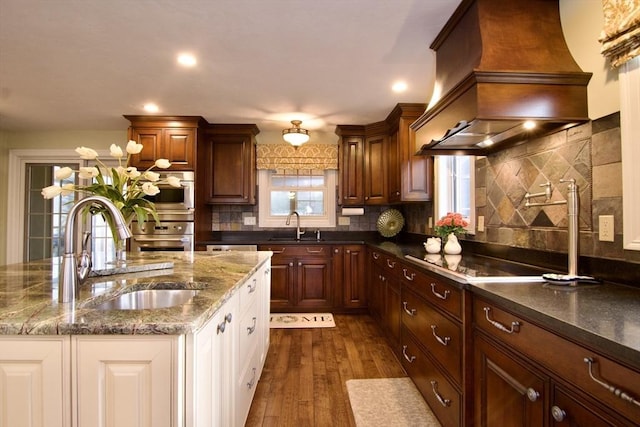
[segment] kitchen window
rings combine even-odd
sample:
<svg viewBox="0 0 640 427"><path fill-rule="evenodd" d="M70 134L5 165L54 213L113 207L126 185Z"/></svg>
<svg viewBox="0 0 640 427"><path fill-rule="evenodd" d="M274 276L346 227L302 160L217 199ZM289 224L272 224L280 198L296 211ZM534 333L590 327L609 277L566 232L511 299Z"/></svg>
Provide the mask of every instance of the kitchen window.
<svg viewBox="0 0 640 427"><path fill-rule="evenodd" d="M434 208L435 222L449 212L455 212L460 213L469 224L466 231L471 234L475 234L475 199L474 194L475 184L474 180L475 170L475 156L434 156L435 174L435 203Z"/></svg>
<svg viewBox="0 0 640 427"><path fill-rule="evenodd" d="M307 170L259 170L259 227L291 227L285 224L287 218L292 211L296 211L300 216L301 227L335 227L335 206L336 171L332 170L319 171Z"/></svg>

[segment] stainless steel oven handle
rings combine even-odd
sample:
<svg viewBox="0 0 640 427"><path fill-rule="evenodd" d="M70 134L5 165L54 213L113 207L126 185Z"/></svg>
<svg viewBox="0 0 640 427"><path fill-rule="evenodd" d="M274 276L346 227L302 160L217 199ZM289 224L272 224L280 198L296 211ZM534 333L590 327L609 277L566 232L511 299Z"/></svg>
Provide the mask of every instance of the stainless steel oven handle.
<svg viewBox="0 0 640 427"><path fill-rule="evenodd" d="M132 237L132 239L138 242L155 242L162 241L183 242L189 242L191 238L180 237L182 238L171 238L167 237L163 238L144 238Z"/></svg>

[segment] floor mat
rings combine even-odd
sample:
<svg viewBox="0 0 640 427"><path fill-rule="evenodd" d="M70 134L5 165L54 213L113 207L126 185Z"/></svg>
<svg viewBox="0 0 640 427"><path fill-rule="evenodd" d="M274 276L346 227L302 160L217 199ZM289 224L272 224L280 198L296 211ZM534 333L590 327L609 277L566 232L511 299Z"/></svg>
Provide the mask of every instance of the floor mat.
<svg viewBox="0 0 640 427"><path fill-rule="evenodd" d="M379 427L395 426L418 427L440 427L441 425L433 414L410 378L365 379L348 380L346 384L352 409L357 427Z"/></svg>
<svg viewBox="0 0 640 427"><path fill-rule="evenodd" d="M335 327L335 322L331 313L271 313L270 318L270 328L314 328Z"/></svg>

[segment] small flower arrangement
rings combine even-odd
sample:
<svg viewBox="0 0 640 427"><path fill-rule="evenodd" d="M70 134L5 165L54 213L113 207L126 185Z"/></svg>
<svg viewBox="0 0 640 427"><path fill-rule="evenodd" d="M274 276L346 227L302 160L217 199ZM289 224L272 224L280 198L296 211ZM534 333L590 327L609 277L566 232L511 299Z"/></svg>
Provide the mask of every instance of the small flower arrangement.
<svg viewBox="0 0 640 427"><path fill-rule="evenodd" d="M435 233L445 239L449 234L463 234L466 232L466 228L469 224L462 216L460 213L454 213L450 212L435 223Z"/></svg>
<svg viewBox="0 0 640 427"><path fill-rule="evenodd" d="M95 150L85 147L79 147L75 150L82 160L96 160L96 166L82 167L77 171L67 167L59 168L55 174L55 178L62 181L71 177L73 173L77 172L80 179L89 181L88 185L77 185L70 183L60 185L54 185L43 188L41 193L45 199L51 199L61 194L65 195L75 191L105 197L111 201L122 213L127 223L137 216L139 222L146 220L150 214L156 222L159 221L154 203L144 198L145 194L151 196L159 193L158 184L164 183L160 178L159 174L151 170L155 167L162 169L170 167L171 163L166 159L158 159L153 166L142 172L138 171L136 167L129 166L131 155L140 153L144 146L130 139L126 147L126 157L121 147L115 144L110 145L110 156L118 160L118 167L109 168L98 158L98 154ZM168 177L165 182L174 187L180 187L180 180L176 177ZM92 206L88 210L93 214L102 213L104 208ZM114 228L109 215L103 215L113 232Z"/></svg>

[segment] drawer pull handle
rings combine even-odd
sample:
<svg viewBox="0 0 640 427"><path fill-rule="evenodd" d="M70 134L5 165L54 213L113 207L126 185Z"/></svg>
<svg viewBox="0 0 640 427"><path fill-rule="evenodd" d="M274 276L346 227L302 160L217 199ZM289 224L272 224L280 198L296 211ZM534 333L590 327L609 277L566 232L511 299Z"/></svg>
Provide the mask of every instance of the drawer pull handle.
<svg viewBox="0 0 640 427"><path fill-rule="evenodd" d="M282 247L282 249L278 251L279 250L275 250L270 247L267 249L275 254L280 254L285 252L286 248L287 247Z"/></svg>
<svg viewBox="0 0 640 427"><path fill-rule="evenodd" d="M379 254L375 252L373 252L372 255L375 260L379 259Z"/></svg>
<svg viewBox="0 0 640 427"><path fill-rule="evenodd" d="M532 388L528 388L526 394L527 394L527 398L532 402L536 402L540 395L536 390Z"/></svg>
<svg viewBox="0 0 640 427"><path fill-rule="evenodd" d="M406 313L410 316L415 316L417 311L416 309L408 309L407 306L408 304L405 300L403 303L403 308Z"/></svg>
<svg viewBox="0 0 640 427"><path fill-rule="evenodd" d="M323 253L324 248L320 248L319 250L311 250L310 248L306 248L307 253L312 254L319 254Z"/></svg>
<svg viewBox="0 0 640 427"><path fill-rule="evenodd" d="M450 337L441 337L436 334L437 325L431 325L432 333L432 334L439 343L444 346L448 346L448 344L451 339Z"/></svg>
<svg viewBox="0 0 640 427"><path fill-rule="evenodd" d="M254 332L256 328L256 324L257 318L255 317L252 318L253 322L253 325L251 327L247 327L248 333L248 335L250 335Z"/></svg>
<svg viewBox="0 0 640 427"><path fill-rule="evenodd" d="M387 265L389 268L395 268L396 262L394 261L390 261L388 258L386 259Z"/></svg>
<svg viewBox="0 0 640 427"><path fill-rule="evenodd" d="M432 283L430 284L432 293L437 297L443 300L446 300L448 297L450 293L450 291L449 290L445 290L443 294L441 294L435 290L436 283Z"/></svg>
<svg viewBox="0 0 640 427"><path fill-rule="evenodd" d="M515 332L518 333L519 331L520 323L516 321L513 321L510 328L508 328L499 322L489 318L489 313L492 309L489 307L484 307L485 315L487 321L496 328L506 333L511 334Z"/></svg>
<svg viewBox="0 0 640 427"><path fill-rule="evenodd" d="M257 281L254 277L253 281L253 285L250 283L248 284L249 294L254 293L257 288Z"/></svg>
<svg viewBox="0 0 640 427"><path fill-rule="evenodd" d="M415 356L408 356L406 352L408 346L404 345L403 344L402 353L404 357L409 363L413 363L416 358Z"/></svg>
<svg viewBox="0 0 640 427"><path fill-rule="evenodd" d="M583 361L588 364L589 375L592 380L606 389L621 399L631 403L637 406L640 406L640 401L636 399L623 390L617 387L611 385L602 380L595 377L592 371L592 365L597 363L593 358L587 357Z"/></svg>
<svg viewBox="0 0 640 427"><path fill-rule="evenodd" d="M451 401L450 399L446 399L441 396L438 391L438 385L437 381L432 380L431 382L432 390L434 394L442 406L447 407L451 406Z"/></svg>
<svg viewBox="0 0 640 427"><path fill-rule="evenodd" d="M255 384L256 380L256 367L252 368L253 372L253 374L252 378L247 384L248 389L251 390Z"/></svg>
<svg viewBox="0 0 640 427"><path fill-rule="evenodd" d="M566 412L557 406L554 405L551 409L551 413L553 418L556 422L563 422L566 416Z"/></svg>
<svg viewBox="0 0 640 427"><path fill-rule="evenodd" d="M403 274L406 279L410 281L413 281L415 277L415 273L412 272L410 276L408 275L407 274L407 269L403 269Z"/></svg>

